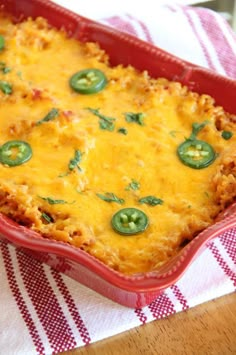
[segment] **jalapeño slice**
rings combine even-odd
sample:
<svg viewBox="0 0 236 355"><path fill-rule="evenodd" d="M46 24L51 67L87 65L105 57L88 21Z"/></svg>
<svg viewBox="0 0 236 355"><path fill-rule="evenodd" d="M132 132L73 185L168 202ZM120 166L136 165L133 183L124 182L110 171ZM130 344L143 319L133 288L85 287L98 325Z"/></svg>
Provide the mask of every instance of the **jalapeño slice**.
<svg viewBox="0 0 236 355"><path fill-rule="evenodd" d="M97 69L86 69L80 71L76 73L71 77L69 82L72 89L77 92L84 95L96 93L100 91L105 87L107 83L107 79L105 75L101 70Z"/></svg>
<svg viewBox="0 0 236 355"><path fill-rule="evenodd" d="M115 213L112 218L111 223L114 230L120 234L126 235L130 235L137 234L142 232L147 228L148 224L149 223L148 218L144 212L138 209L134 208L124 208Z"/></svg>
<svg viewBox="0 0 236 355"><path fill-rule="evenodd" d="M216 153L211 145L204 141L199 140L195 139L197 140L187 140L178 146L177 152L178 156L182 162L184 164L192 168L196 169L200 169L205 168L210 165L214 161L216 157Z"/></svg>
<svg viewBox="0 0 236 355"><path fill-rule="evenodd" d="M12 167L20 165L28 161L32 156L32 151L31 146L26 142L17 140L13 140L7 142L0 147L0 162L5 165L7 165L10 167Z"/></svg>

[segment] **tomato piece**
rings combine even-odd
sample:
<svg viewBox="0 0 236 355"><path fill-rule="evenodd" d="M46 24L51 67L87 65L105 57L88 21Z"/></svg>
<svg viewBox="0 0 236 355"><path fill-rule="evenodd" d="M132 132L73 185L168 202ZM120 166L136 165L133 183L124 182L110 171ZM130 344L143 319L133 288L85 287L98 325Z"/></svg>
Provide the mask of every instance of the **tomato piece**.
<svg viewBox="0 0 236 355"><path fill-rule="evenodd" d="M42 90L35 88L32 90L32 99L34 100L38 100L42 99Z"/></svg>
<svg viewBox="0 0 236 355"><path fill-rule="evenodd" d="M149 222L147 215L142 211L138 209L134 208L124 208L115 213L112 218L111 223L114 230L120 234L127 235L131 235L140 233L147 229Z"/></svg>
<svg viewBox="0 0 236 355"><path fill-rule="evenodd" d="M0 162L5 165L12 167L20 165L28 161L32 156L32 151L31 147L27 142L15 140L13 140L7 142L0 147Z"/></svg>
<svg viewBox="0 0 236 355"><path fill-rule="evenodd" d="M177 153L179 158L182 162L184 164L192 168L196 169L200 169L208 167L209 165L213 163L216 157L216 153L211 145L204 141L199 140L195 139L197 140L187 140L178 146Z"/></svg>
<svg viewBox="0 0 236 355"><path fill-rule="evenodd" d="M72 89L77 92L84 95L97 93L98 92L104 89L107 84L107 79L105 75L101 70L97 69L86 69L78 72L73 75L70 79L69 83Z"/></svg>

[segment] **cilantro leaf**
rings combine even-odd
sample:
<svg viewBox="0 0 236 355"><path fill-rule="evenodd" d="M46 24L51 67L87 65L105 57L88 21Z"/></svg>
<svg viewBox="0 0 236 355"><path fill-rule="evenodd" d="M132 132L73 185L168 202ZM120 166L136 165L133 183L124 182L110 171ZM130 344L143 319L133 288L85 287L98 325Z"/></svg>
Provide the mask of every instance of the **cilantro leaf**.
<svg viewBox="0 0 236 355"><path fill-rule="evenodd" d="M4 62L0 62L0 70L4 73L2 74L6 74L10 72L11 70L9 67L8 68Z"/></svg>
<svg viewBox="0 0 236 355"><path fill-rule="evenodd" d="M0 89L4 94L8 95L12 93L12 85L9 83L5 81L0 81Z"/></svg>
<svg viewBox="0 0 236 355"><path fill-rule="evenodd" d="M115 202L119 204L123 204L124 203L124 199L119 198L113 193L106 192L104 195L99 193L96 194L99 198L107 202Z"/></svg>
<svg viewBox="0 0 236 355"><path fill-rule="evenodd" d="M132 179L131 183L126 187L126 190L138 190L140 187L140 183L137 181L133 179Z"/></svg>
<svg viewBox="0 0 236 355"><path fill-rule="evenodd" d="M68 167L70 171L75 170L73 169L78 168L79 171L81 171L81 169L78 164L80 163L82 157L82 153L78 150L75 150L75 153L74 158L71 159L69 163Z"/></svg>
<svg viewBox="0 0 236 355"><path fill-rule="evenodd" d="M152 195L148 196L142 198L137 201L142 204L147 204L153 206L159 205L163 204L163 200L161 200L161 199L154 196L150 196Z"/></svg>
<svg viewBox="0 0 236 355"><path fill-rule="evenodd" d="M60 199L54 199L50 197L43 197L39 196L41 199L47 202L51 205L58 204L67 204L68 202L64 200Z"/></svg>
<svg viewBox="0 0 236 355"><path fill-rule="evenodd" d="M221 135L223 139L224 138L225 140L229 140L233 135L234 134L230 131L223 131Z"/></svg>
<svg viewBox="0 0 236 355"><path fill-rule="evenodd" d="M126 128L122 127L118 129L117 132L122 134L127 135L128 132Z"/></svg>
<svg viewBox="0 0 236 355"><path fill-rule="evenodd" d="M200 123L193 123L192 126L192 132L189 138L187 139L190 140L196 140L196 137L199 132L210 122L207 121L203 121L205 122L198 124Z"/></svg>
<svg viewBox="0 0 236 355"><path fill-rule="evenodd" d="M53 222L53 221L52 217L47 214L48 213L43 212L41 215L42 218L49 223Z"/></svg>
<svg viewBox="0 0 236 355"><path fill-rule="evenodd" d="M2 51L5 47L5 40L3 36L1 34L0 37L0 51Z"/></svg>
<svg viewBox="0 0 236 355"><path fill-rule="evenodd" d="M87 108L89 111L99 118L99 123L100 129L104 130L113 131L115 127L114 122L116 120L115 118L106 116L100 113L98 109Z"/></svg>
<svg viewBox="0 0 236 355"><path fill-rule="evenodd" d="M36 125L41 125L43 123L54 120L59 114L59 110L55 108L51 109L47 115L42 119L36 122Z"/></svg>
<svg viewBox="0 0 236 355"><path fill-rule="evenodd" d="M145 117L144 113L134 113L128 112L126 113L125 114L125 118L128 123L132 123L133 122L138 124L142 126L144 125L144 115Z"/></svg>

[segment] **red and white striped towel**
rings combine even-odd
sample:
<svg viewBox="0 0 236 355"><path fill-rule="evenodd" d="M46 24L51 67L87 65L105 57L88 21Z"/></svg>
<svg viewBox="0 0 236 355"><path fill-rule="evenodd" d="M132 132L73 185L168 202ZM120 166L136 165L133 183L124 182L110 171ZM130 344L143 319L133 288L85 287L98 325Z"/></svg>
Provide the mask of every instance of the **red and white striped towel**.
<svg viewBox="0 0 236 355"><path fill-rule="evenodd" d="M209 246L197 259L181 279L150 305L141 309L130 309L117 304L103 297L62 274L58 273L46 265L40 263L5 242L0 241L0 277L1 281L0 302L0 355L52 354L82 346L100 340L154 320L171 315L207 301L235 291L236 287L236 227L216 239ZM193 62L212 69L222 74L236 79L236 36L225 21L218 15L207 10L174 5L151 8L151 4L143 10L141 5L134 11L124 14L121 9L115 11L106 7L106 12L103 17L101 13L102 6L100 1L98 15L96 16L95 6L91 7L91 0L86 3L88 8L80 7L76 0L71 0L69 4L70 8L89 17L89 6L94 12L90 17L151 42L176 55ZM67 1L57 0L56 2L66 5Z"/></svg>

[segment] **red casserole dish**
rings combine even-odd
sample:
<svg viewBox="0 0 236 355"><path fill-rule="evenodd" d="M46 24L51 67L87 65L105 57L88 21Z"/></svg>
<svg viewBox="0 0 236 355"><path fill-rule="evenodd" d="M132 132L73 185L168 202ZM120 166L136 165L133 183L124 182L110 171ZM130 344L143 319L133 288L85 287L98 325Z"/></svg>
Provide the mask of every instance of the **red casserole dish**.
<svg viewBox="0 0 236 355"><path fill-rule="evenodd" d="M61 242L46 239L24 227L19 225L0 214L0 236L30 254L83 284L116 302L129 307L143 307L150 303L168 287L176 282L190 266L193 261L212 239L236 226L236 203L218 217L216 223L198 235L173 259L158 271L132 276L123 275L109 268L94 257L79 249ZM130 64L140 70L148 70L152 77L164 77L170 80L178 81L187 86L194 91L211 95L218 105L222 105L228 112L236 114L236 102L234 98L236 87L236 82L182 60L160 49L131 36L92 21L71 12L46 0L36 0L32 1L24 0L1 0L0 3L2 8L20 20L29 16L34 17L41 16L46 18L50 24L58 28L64 27L69 35L81 41L91 41L98 42L103 49L109 54L111 65L124 64Z"/></svg>

